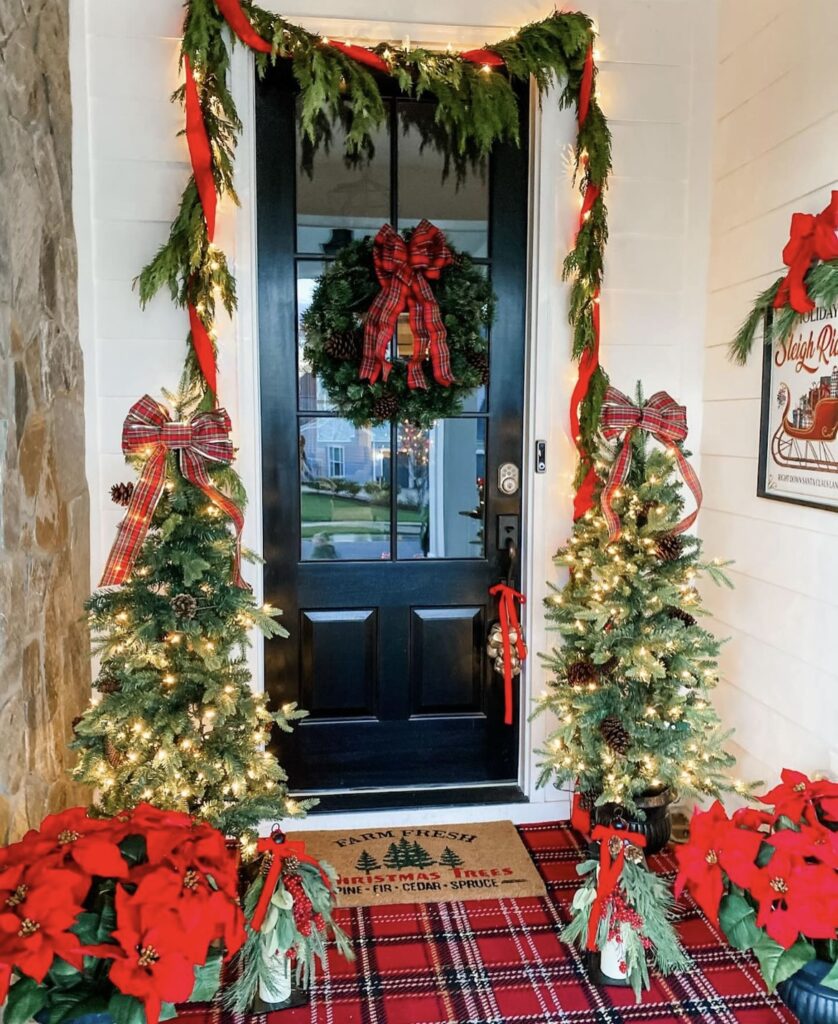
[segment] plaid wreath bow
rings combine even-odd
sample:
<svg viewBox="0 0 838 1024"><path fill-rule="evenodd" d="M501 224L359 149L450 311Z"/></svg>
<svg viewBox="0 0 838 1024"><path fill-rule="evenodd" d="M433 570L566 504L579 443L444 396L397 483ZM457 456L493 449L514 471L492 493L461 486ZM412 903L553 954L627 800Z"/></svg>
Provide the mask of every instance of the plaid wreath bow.
<svg viewBox="0 0 838 1024"><path fill-rule="evenodd" d="M214 504L231 518L234 524L237 538L233 574L236 586L247 588L240 571L241 534L244 522L242 510L211 483L205 465L207 461L228 464L234 460L234 448L230 440L231 422L226 410L221 408L197 414L185 422L173 422L167 409L146 394L132 406L123 425L122 448L126 456L146 455L147 459L112 548L99 586L121 585L129 575L149 528L152 516L162 494L166 475L166 456L169 451L178 451L181 471L185 479L201 489Z"/></svg>
<svg viewBox="0 0 838 1024"><path fill-rule="evenodd" d="M407 385L412 389L428 387L421 365L422 360L426 354L430 355L434 379L442 388L454 383L446 341L447 333L429 281L439 279L443 269L454 261L441 230L424 218L414 230L408 243L390 224L385 224L375 236L373 252L374 265L381 289L369 309L365 326L363 354L358 377L373 383L381 376L386 382L393 365L387 360L387 350L395 330L399 314L407 307L413 336L413 352L408 367Z"/></svg>
<svg viewBox="0 0 838 1024"><path fill-rule="evenodd" d="M606 439L611 441L623 434L622 445L601 496L601 505L609 530L609 540L618 539L621 529L620 521L611 504L616 491L627 478L632 459L631 436L635 429L644 430L665 446L675 458L682 476L696 500L696 509L682 520L671 532L678 535L688 529L696 519L703 497L699 481L677 444L687 437L686 408L677 404L665 391L656 392L642 407L636 406L628 397L613 387L607 387L601 417L601 429Z"/></svg>

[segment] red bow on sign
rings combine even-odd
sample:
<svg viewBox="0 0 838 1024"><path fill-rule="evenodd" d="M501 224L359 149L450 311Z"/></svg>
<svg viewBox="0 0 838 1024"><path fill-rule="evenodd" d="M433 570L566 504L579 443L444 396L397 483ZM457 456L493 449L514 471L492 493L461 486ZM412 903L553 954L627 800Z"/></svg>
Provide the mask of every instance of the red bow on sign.
<svg viewBox="0 0 838 1024"><path fill-rule="evenodd" d="M623 434L622 447L612 467L610 475L601 497L602 510L609 528L609 540L618 539L621 528L619 518L613 510L612 501L615 492L628 476L632 458L631 435L635 429L645 430L661 443L674 455L681 474L696 499L696 509L679 523L671 532L677 534L686 531L696 519L703 498L701 486L695 473L676 444L687 437L686 409L678 404L664 391L657 392L640 408L625 395L610 385L606 390L601 417L601 428L606 439L611 440Z"/></svg>
<svg viewBox="0 0 838 1024"><path fill-rule="evenodd" d="M365 326L364 345L359 377L373 383L381 376L386 381L392 367L386 356L399 314L407 307L414 340L413 351L408 368L408 385L411 389L428 387L420 364L426 353L430 355L434 378L439 385L447 388L454 380L451 371L446 331L438 305L429 284L429 280L438 280L443 269L454 261L441 231L424 218L414 230L408 243L387 223L380 229L374 241L373 260L381 290L370 307Z"/></svg>
<svg viewBox="0 0 838 1024"><path fill-rule="evenodd" d="M788 303L800 314L812 311L816 305L809 297L805 283L805 276L815 260L825 260L838 258L838 191L833 191L831 201L819 215L796 213L792 215L789 240L782 253L784 263L790 268L781 283L773 304L778 308Z"/></svg>
<svg viewBox="0 0 838 1024"><path fill-rule="evenodd" d="M284 861L293 856L298 860L316 867L328 889L332 888L331 881L325 873L318 861L306 852L304 841L287 841L281 830L277 830L270 837L259 839L257 843L257 852L268 856L270 861L263 887L256 905L250 925L254 932L258 932L264 920L281 875Z"/></svg>
<svg viewBox="0 0 838 1024"><path fill-rule="evenodd" d="M147 394L132 406L123 426L122 448L126 456L148 455L138 483L134 490L126 515L121 523L100 583L102 587L122 584L129 574L148 530L164 487L167 451L178 451L181 471L185 479L201 489L213 503L231 518L236 528L237 543L234 566L234 582L241 588L247 587L240 574L240 543L244 520L240 508L211 484L205 464L206 460L228 465L234 459L234 448L229 438L231 424L227 411L221 408L197 414L186 422L172 422L168 411Z"/></svg>
<svg viewBox="0 0 838 1024"><path fill-rule="evenodd" d="M597 951L596 939L600 921L605 911L609 897L613 894L617 887L624 867L626 842L642 848L646 846L646 838L642 834L614 828L609 826L598 825L594 829L590 839L600 842L599 870L595 900L592 906L588 923L587 948L591 951ZM620 841L619 851L613 859L610 848L611 841L614 837Z"/></svg>

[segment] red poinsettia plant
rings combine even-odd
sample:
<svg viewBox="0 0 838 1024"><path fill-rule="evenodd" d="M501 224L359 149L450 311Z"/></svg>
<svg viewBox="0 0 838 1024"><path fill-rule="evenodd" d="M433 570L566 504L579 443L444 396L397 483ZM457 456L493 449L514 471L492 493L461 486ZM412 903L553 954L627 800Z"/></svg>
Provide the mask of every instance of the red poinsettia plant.
<svg viewBox="0 0 838 1024"><path fill-rule="evenodd" d="M754 951L770 990L815 958L833 963L822 983L838 989L838 784L827 780L813 781L798 771L783 770L780 784L759 799L768 809L742 808L729 817L717 800L706 813L697 810L691 820L689 843L676 849L679 866L675 895L687 889L711 921L720 926L731 944L738 949Z"/></svg>
<svg viewBox="0 0 838 1024"><path fill-rule="evenodd" d="M4 1024L22 1024L34 1017L49 1024L103 1012L123 1024L154 1024L173 1015L175 1002L211 998L220 983L221 962L239 949L245 938L244 918L238 902L238 854L217 830L182 813L142 806L110 819L92 819L84 807L53 815L15 844L0 850L0 1004L4 1004Z"/></svg>

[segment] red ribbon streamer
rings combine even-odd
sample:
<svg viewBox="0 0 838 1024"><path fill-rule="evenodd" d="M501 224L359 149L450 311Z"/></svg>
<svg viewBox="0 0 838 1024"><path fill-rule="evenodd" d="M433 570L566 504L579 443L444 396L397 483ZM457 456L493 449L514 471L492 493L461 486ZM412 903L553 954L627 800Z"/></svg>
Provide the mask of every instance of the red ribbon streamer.
<svg viewBox="0 0 838 1024"><path fill-rule="evenodd" d="M149 528L152 516L162 494L166 475L166 456L169 451L178 451L181 471L185 479L202 490L213 503L233 520L237 541L233 572L235 585L247 589L240 573L240 545L244 519L238 506L211 484L205 465L207 461L228 464L234 460L234 448L229 438L231 423L226 410L219 408L198 414L185 422L173 422L167 409L146 394L132 406L123 425L122 448L126 456L145 454L147 458L111 551L100 583L102 587L122 584L129 575Z"/></svg>
<svg viewBox="0 0 838 1024"><path fill-rule="evenodd" d="M192 344L199 367L208 387L214 396L217 395L217 368L214 350L209 334L195 307L190 303L188 307Z"/></svg>
<svg viewBox="0 0 838 1024"><path fill-rule="evenodd" d="M368 48L352 44L345 43L329 39L327 45L335 49L359 63L381 73L390 74L390 66L377 54Z"/></svg>
<svg viewBox="0 0 838 1024"><path fill-rule="evenodd" d="M578 112L577 118L579 127L581 128L588 116L593 85L594 70L593 47L591 44L587 50L580 84L580 88L577 108Z"/></svg>
<svg viewBox="0 0 838 1024"><path fill-rule="evenodd" d="M217 197L213 171L213 161L211 147L199 98L197 85L189 58L185 55L185 88L186 136L193 171L207 226L207 232L210 243L214 237L216 221Z"/></svg>
<svg viewBox="0 0 838 1024"><path fill-rule="evenodd" d="M296 857L299 861L315 866L320 873L327 887L332 888L330 880L317 860L306 852L305 843L301 841L277 841L276 835L257 840L257 852L270 856L271 860L261 893L257 902L250 925L254 932L258 932L263 924L266 914L280 878L284 860L292 856Z"/></svg>
<svg viewBox="0 0 838 1024"><path fill-rule="evenodd" d="M434 379L440 386L448 387L454 380L451 370L446 330L429 281L439 279L444 268L454 261L442 231L424 218L414 230L408 243L387 223L380 229L374 241L373 252L374 265L381 289L370 307L365 324L364 347L358 376L372 384L380 377L386 381L393 366L386 357L399 315L407 306L413 338L413 353L408 365L408 384L410 388L428 388L420 362L426 354L430 355Z"/></svg>
<svg viewBox="0 0 838 1024"><path fill-rule="evenodd" d="M792 215L789 240L783 250L782 257L789 270L781 283L774 301L774 307L778 308L788 304L800 314L810 312L816 307L808 293L805 282L805 277L813 262L838 258L838 191L833 191L830 202L822 212L817 215L798 213Z"/></svg>
<svg viewBox="0 0 838 1024"><path fill-rule="evenodd" d="M468 62L490 67L501 67L505 65L503 58L497 52L484 48L478 48L459 53L461 59Z"/></svg>
<svg viewBox="0 0 838 1024"><path fill-rule="evenodd" d="M606 826L599 825L594 828L591 839L600 842L599 873L597 884L596 898L592 906L588 923L587 950L597 951L596 937L600 921L604 913L609 898L614 892L618 885L625 861L625 843L627 842L642 848L646 846L646 838L641 834ZM612 859L610 849L610 840L617 836L621 841L619 853Z"/></svg>
<svg viewBox="0 0 838 1024"><path fill-rule="evenodd" d="M607 387L601 421L603 434L607 440L613 440L622 434L622 447L613 465L601 498L602 510L609 528L609 540L619 538L621 528L619 519L613 510L612 499L616 490L627 478L632 459L631 436L635 429L644 430L661 443L675 456L678 468L696 500L696 509L682 520L671 532L677 534L684 532L693 524L700 508L703 495L697 476L676 444L687 437L686 408L677 404L665 391L656 392L642 407L636 406L628 397L613 387Z"/></svg>
<svg viewBox="0 0 838 1024"><path fill-rule="evenodd" d="M489 589L490 595L498 597L499 619L503 643L504 677L504 697L505 709L504 724L509 725L513 724L513 699L511 658L512 654L512 645L509 634L511 630L516 631L518 637L517 646L520 662L526 661L527 651L516 608L516 600L523 606L526 602L524 595L504 583L500 583Z"/></svg>
<svg viewBox="0 0 838 1024"><path fill-rule="evenodd" d="M273 46L256 33L247 17L241 8L239 0L216 0L216 5L232 30L243 43L253 49L265 53L273 53Z"/></svg>

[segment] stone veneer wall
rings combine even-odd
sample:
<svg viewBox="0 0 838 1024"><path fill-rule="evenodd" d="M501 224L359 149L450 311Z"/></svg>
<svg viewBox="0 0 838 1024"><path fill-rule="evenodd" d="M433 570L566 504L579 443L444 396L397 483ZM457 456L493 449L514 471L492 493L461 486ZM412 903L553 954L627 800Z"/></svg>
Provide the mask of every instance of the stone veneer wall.
<svg viewBox="0 0 838 1024"><path fill-rule="evenodd" d="M89 588L89 508L84 466L83 369L78 333L76 253L71 204L71 106L70 102L68 0L0 0L0 531L0 843L17 837L46 814L84 796L68 779L70 724L88 700L90 681L87 634L82 605Z"/></svg>

